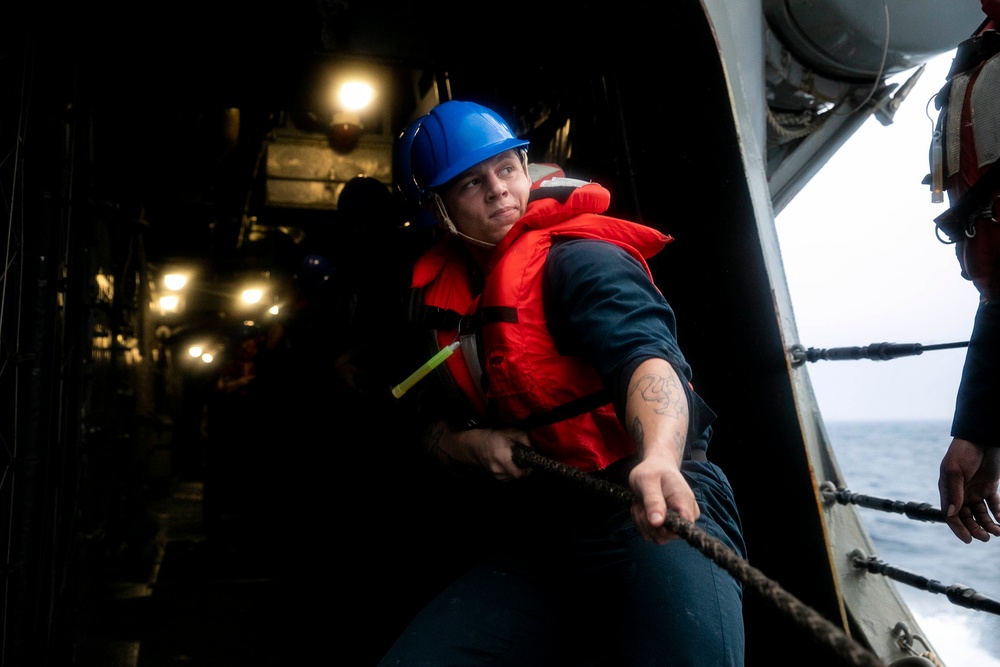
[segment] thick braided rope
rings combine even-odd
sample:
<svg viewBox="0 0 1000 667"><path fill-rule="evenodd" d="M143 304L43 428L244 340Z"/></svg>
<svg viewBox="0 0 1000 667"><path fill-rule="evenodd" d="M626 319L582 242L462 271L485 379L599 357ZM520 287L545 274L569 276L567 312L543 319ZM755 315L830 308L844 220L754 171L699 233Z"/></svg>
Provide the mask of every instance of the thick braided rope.
<svg viewBox="0 0 1000 667"><path fill-rule="evenodd" d="M737 579L774 604L795 622L801 625L832 647L847 664L862 667L885 667L885 663L838 627L799 600L736 554L728 547L670 509L666 513L665 525ZM513 453L513 462L521 468L529 468L560 476L625 507L630 507L636 498L629 488L593 477L576 468L552 460L523 445L517 445Z"/></svg>

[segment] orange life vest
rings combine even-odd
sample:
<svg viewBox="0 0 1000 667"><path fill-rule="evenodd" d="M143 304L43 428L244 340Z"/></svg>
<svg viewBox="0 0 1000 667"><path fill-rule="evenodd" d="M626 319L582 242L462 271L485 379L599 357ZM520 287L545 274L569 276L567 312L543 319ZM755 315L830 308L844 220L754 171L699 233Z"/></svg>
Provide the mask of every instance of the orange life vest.
<svg viewBox="0 0 1000 667"><path fill-rule="evenodd" d="M436 344L439 349L461 339L463 353L450 356L444 364L452 380L470 402L480 419L525 430L540 453L586 471L598 470L635 451L633 443L618 420L609 396L593 367L577 357L561 355L546 325L542 294L542 270L553 240L564 238L596 239L621 247L642 264L652 281L646 261L673 239L652 228L602 214L611 202L609 192L597 183L573 189L564 202L552 197L531 201L525 214L511 229L492 253L481 293L474 294L468 257L455 237L446 237L418 260L414 268L413 287L423 291L423 304L436 312L450 314L449 322L436 328Z"/></svg>

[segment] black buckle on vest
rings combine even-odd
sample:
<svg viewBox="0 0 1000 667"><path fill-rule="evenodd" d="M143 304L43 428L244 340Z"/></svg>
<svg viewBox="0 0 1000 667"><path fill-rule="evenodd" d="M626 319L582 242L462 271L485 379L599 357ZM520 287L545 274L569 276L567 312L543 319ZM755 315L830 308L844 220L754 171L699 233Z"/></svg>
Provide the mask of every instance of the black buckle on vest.
<svg viewBox="0 0 1000 667"><path fill-rule="evenodd" d="M994 194L1000 184L1000 160L994 162L972 187L949 209L934 219L937 228L945 233L949 243L954 243L974 235L973 227L976 219L983 217L983 208L992 207L992 199L989 204L985 204L986 200Z"/></svg>
<svg viewBox="0 0 1000 667"><path fill-rule="evenodd" d="M421 325L429 329L436 330L451 330L458 329L463 318L455 311L433 306L422 306L418 320Z"/></svg>

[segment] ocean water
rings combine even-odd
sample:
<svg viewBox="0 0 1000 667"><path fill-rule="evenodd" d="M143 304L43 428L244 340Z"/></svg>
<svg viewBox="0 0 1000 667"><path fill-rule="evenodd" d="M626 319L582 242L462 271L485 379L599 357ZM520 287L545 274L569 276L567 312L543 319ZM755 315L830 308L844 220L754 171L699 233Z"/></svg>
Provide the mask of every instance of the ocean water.
<svg viewBox="0 0 1000 667"><path fill-rule="evenodd" d="M948 421L901 421L865 422L826 422L826 428L847 486L851 492L906 502L928 503L936 508L940 507L937 485L939 463L951 440ZM899 514L860 507L859 511L878 552L875 556L890 565L939 582L944 586L959 584L993 600L1000 601L1000 539L994 538L985 543L974 541L967 545L958 540L943 523L918 521ZM913 611L922 635L929 641L945 667L1000 667L1000 615L954 605L945 596L894 581L894 585Z"/></svg>

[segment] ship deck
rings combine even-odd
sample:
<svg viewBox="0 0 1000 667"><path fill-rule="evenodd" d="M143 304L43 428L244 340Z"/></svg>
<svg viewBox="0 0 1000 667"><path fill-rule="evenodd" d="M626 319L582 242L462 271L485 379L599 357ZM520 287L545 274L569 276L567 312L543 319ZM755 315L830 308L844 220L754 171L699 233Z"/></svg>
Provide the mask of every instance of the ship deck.
<svg viewBox="0 0 1000 667"><path fill-rule="evenodd" d="M151 502L143 520L136 521L120 551L108 563L81 615L83 623L76 661L85 667L145 667L188 666L239 667L302 664L339 649L331 639L334 607L329 604L331 580L318 573L307 579L294 574L286 544L273 538L255 516L237 514L219 517L216 525L206 526L204 508L204 484L200 481L177 482L159 499Z"/></svg>

